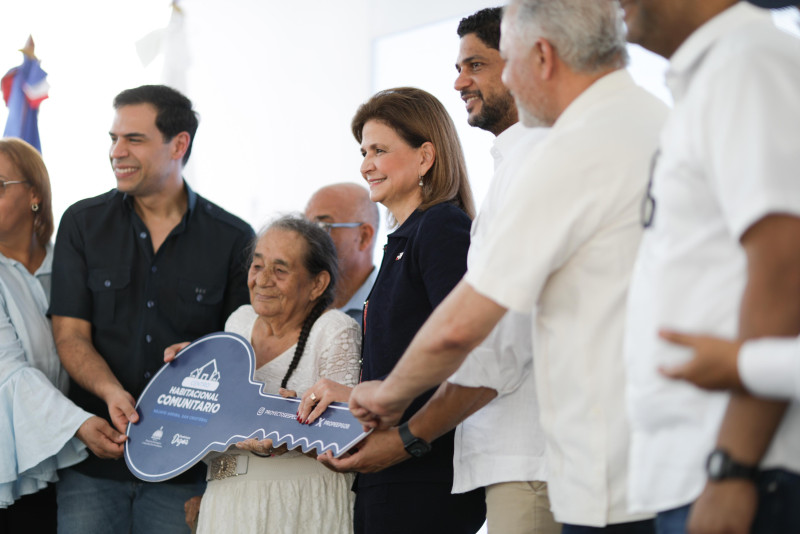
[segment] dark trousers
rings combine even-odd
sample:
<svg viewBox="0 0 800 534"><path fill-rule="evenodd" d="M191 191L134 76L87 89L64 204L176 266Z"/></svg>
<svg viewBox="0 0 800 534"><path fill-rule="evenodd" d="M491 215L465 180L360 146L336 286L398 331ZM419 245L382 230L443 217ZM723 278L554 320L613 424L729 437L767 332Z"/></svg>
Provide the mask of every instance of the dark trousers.
<svg viewBox="0 0 800 534"><path fill-rule="evenodd" d="M398 483L358 488L355 501L354 518L354 526L355 534L443 534L473 534L479 530L485 521L485 496L482 488L463 494L451 494L451 484L421 483Z"/></svg>
<svg viewBox="0 0 800 534"><path fill-rule="evenodd" d="M46 488L35 493L23 496L6 509L0 509L0 534L19 534L23 533L56 534L56 516L57 509L55 488L54 484L49 484Z"/></svg>
<svg viewBox="0 0 800 534"><path fill-rule="evenodd" d="M576 525L564 524L562 528L562 534L651 534L655 534L655 527L653 519L649 520L639 521L634 522L613 524L602 527L592 527Z"/></svg>

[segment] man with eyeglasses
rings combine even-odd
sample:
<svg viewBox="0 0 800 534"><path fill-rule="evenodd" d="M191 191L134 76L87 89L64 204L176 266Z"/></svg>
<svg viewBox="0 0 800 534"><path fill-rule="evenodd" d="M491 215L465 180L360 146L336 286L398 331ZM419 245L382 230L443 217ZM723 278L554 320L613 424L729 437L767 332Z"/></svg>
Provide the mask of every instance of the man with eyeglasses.
<svg viewBox="0 0 800 534"><path fill-rule="evenodd" d="M377 230L379 226L379 215L377 205L370 200L368 190L354 183L338 183L321 188L315 192L309 200L305 210L305 216L308 220L313 221L329 233L336 247L340 272L333 307L338 308L356 320L361 327L363 318L363 306L370 292L378 271L373 264L374 247Z"/></svg>

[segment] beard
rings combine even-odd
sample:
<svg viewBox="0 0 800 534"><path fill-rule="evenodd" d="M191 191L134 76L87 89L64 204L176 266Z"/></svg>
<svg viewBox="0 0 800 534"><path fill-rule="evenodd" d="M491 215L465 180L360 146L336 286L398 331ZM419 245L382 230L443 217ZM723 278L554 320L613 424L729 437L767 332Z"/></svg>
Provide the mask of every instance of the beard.
<svg viewBox="0 0 800 534"><path fill-rule="evenodd" d="M468 115L468 125L492 132L496 131L500 125L503 125L503 130L515 121L513 117L516 110L513 98L510 94L506 94L494 97L484 98L482 93L477 93L481 100L481 108L479 113Z"/></svg>
<svg viewBox="0 0 800 534"><path fill-rule="evenodd" d="M555 118L549 116L548 111L549 100L541 95L537 101L525 103L517 99L516 104L519 115L520 122L526 127L530 128L535 127L548 127L553 125Z"/></svg>

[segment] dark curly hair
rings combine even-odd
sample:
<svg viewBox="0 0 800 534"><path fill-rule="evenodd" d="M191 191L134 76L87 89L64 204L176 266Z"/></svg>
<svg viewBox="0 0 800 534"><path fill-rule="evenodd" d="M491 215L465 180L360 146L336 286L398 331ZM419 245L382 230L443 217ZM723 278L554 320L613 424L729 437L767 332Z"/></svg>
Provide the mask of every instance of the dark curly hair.
<svg viewBox="0 0 800 534"><path fill-rule="evenodd" d="M182 132L187 132L190 137L189 145L183 157L184 166L188 161L199 122L197 114L192 108L192 101L178 91L168 86L162 85L144 85L134 88L125 90L118 94L113 101L113 106L115 110L127 105L146 104L152 105L157 110L156 126L163 135L166 143Z"/></svg>
<svg viewBox="0 0 800 534"><path fill-rule="evenodd" d="M461 20L457 29L457 34L461 38L469 34L474 34L487 46L499 51L500 31L500 27L503 11L502 7L484 8L483 9Z"/></svg>

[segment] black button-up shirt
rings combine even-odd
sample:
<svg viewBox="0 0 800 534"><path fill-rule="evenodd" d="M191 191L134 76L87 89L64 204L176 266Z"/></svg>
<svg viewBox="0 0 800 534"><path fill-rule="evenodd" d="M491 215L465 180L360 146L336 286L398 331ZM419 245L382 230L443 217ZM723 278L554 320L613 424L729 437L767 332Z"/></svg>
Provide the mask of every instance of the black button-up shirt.
<svg viewBox="0 0 800 534"><path fill-rule="evenodd" d="M116 190L76 203L64 213L59 226L54 253L50 315L75 317L92 323L92 341L126 391L138 398L149 380L163 364L163 350L173 343L193 340L209 333L223 330L226 318L242 304L250 303L246 284L248 252L254 233L248 224L198 195L187 186L188 208L181 221L170 233L158 251L154 252L148 229L135 211L132 198ZM92 455L76 469L88 475L121 480L136 480L121 460L103 460ZM85 410L108 419L108 409L103 401L71 380L69 398Z"/></svg>

